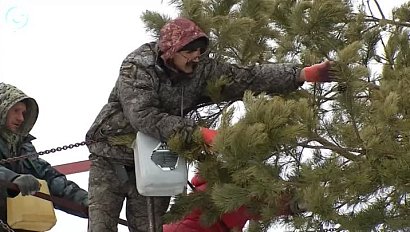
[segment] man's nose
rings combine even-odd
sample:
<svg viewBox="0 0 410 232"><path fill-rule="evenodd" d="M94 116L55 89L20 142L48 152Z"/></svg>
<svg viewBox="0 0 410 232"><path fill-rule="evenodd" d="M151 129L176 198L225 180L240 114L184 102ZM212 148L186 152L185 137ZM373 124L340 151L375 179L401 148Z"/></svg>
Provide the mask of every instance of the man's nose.
<svg viewBox="0 0 410 232"><path fill-rule="evenodd" d="M194 62L199 62L201 55L202 55L201 50L199 47L197 50L196 48L196 50L191 53L193 54L191 54L193 58L190 60Z"/></svg>
<svg viewBox="0 0 410 232"><path fill-rule="evenodd" d="M190 60L194 62L199 62L201 54L199 50L195 51L195 53L193 54L193 58Z"/></svg>
<svg viewBox="0 0 410 232"><path fill-rule="evenodd" d="M22 113L18 113L16 118L19 123L25 122L24 121L24 114Z"/></svg>

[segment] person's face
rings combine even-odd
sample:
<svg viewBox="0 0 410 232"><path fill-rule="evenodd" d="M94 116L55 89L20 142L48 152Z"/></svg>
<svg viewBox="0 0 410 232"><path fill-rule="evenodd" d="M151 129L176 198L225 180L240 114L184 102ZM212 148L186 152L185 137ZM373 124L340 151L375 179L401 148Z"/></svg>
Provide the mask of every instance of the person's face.
<svg viewBox="0 0 410 232"><path fill-rule="evenodd" d="M26 112L26 106L23 102L19 102L17 103L11 107L7 113L6 120L6 128L13 132L15 134L22 125L24 121L24 115Z"/></svg>
<svg viewBox="0 0 410 232"><path fill-rule="evenodd" d="M180 71L185 73L186 74L192 74L194 71L200 59L201 54L201 50L199 47L198 49L191 51L180 51L175 54L173 58L173 62L176 68Z"/></svg>

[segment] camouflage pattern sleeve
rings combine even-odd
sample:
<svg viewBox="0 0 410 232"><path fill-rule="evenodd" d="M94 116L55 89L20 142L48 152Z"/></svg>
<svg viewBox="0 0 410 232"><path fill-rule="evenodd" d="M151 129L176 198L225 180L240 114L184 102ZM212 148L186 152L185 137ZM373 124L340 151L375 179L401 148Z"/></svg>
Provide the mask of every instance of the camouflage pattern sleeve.
<svg viewBox="0 0 410 232"><path fill-rule="evenodd" d="M264 92L268 94L285 94L294 91L300 87L303 83L298 80L301 69L298 65L289 63L255 65L248 67L241 67L237 65L212 60L208 60L204 72L210 79L215 78L226 78L227 84L222 87L221 95L224 100L241 99L245 91L246 90L250 90L258 94L259 93Z"/></svg>
<svg viewBox="0 0 410 232"><path fill-rule="evenodd" d="M159 79L156 77L152 77L145 69L137 67L132 60L125 60L121 67L120 74L117 84L119 99L122 106L124 115L129 121L132 126L137 131L141 131L163 141L165 141L175 133L184 130L192 131L192 129L195 125L194 121L191 119L184 118L178 115L174 115L166 112L161 106L161 102L158 94L159 84ZM177 96L168 96L172 98Z"/></svg>

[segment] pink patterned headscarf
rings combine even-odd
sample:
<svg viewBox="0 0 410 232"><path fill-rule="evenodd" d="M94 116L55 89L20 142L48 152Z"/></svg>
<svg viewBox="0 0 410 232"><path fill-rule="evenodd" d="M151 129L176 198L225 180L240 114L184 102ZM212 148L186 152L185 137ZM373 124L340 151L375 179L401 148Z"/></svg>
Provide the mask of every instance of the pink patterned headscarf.
<svg viewBox="0 0 410 232"><path fill-rule="evenodd" d="M195 23L188 19L180 17L170 21L162 27L160 31L159 46L160 50L164 53L161 56L164 61L166 62L173 57L176 52L177 52L186 45L191 42L199 38L203 37L208 38L207 36Z"/></svg>

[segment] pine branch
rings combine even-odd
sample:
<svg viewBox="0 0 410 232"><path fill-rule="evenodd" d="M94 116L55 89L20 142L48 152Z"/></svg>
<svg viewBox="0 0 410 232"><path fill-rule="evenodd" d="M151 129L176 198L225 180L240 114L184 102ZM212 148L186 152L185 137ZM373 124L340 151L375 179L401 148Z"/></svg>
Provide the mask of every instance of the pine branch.
<svg viewBox="0 0 410 232"><path fill-rule="evenodd" d="M374 16L366 16L365 22L372 22L377 23L384 22L388 24L390 24L396 26L406 27L410 27L410 23L404 22L395 21L390 19L381 19Z"/></svg>
<svg viewBox="0 0 410 232"><path fill-rule="evenodd" d="M358 125L357 121L355 116L351 110L349 110L350 118L352 122L352 124L356 137L360 142L361 143L363 143L363 141L360 135L360 133L357 125Z"/></svg>
<svg viewBox="0 0 410 232"><path fill-rule="evenodd" d="M377 0L374 0L375 3L379 11L379 12L381 15L383 19L387 19L386 18L380 6L380 5Z"/></svg>
<svg viewBox="0 0 410 232"><path fill-rule="evenodd" d="M310 140L303 143L299 143L298 145L306 148L317 149L328 149L333 151L339 154L345 158L352 161L359 161L360 159L361 158L351 153L352 152L360 153L363 152L359 149L345 148L340 147L319 136L316 136ZM308 145L310 144L307 143L315 141L321 144L322 144L322 146Z"/></svg>

